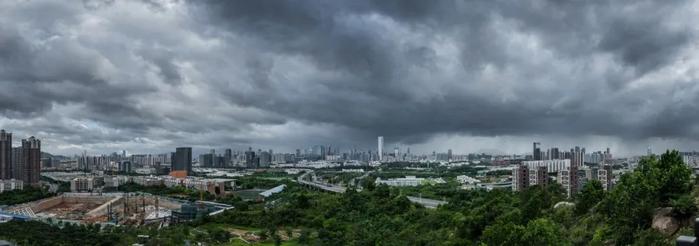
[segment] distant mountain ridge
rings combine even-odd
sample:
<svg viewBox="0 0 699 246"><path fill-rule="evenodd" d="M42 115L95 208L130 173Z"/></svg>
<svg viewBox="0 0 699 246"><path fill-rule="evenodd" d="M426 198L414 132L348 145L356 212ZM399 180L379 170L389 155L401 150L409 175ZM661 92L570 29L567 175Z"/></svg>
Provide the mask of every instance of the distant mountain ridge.
<svg viewBox="0 0 699 246"><path fill-rule="evenodd" d="M65 156L59 155L55 155L45 152L41 152L41 158L48 158L61 160L62 159L68 159L70 158Z"/></svg>

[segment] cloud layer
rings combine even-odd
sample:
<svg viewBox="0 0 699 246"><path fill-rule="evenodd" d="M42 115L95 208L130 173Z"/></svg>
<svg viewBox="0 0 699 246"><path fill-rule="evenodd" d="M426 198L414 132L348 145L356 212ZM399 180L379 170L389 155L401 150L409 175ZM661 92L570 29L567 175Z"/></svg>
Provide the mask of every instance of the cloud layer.
<svg viewBox="0 0 699 246"><path fill-rule="evenodd" d="M528 142L530 136L550 139L551 143L566 139L585 138L587 144L613 144L622 148L646 141L680 142L686 150L699 146L695 140L699 135L699 51L696 25L699 7L694 1L612 1L608 2L566 1L321 1L194 1L174 0L86 1L11 0L0 2L0 126L22 135L39 135L48 150L59 153L104 152L128 148L131 152L162 151L181 145L211 147L255 145L291 149L319 143L371 148L378 134L397 144L442 148L441 140L459 137L466 151L500 148L505 138L508 146Z"/></svg>

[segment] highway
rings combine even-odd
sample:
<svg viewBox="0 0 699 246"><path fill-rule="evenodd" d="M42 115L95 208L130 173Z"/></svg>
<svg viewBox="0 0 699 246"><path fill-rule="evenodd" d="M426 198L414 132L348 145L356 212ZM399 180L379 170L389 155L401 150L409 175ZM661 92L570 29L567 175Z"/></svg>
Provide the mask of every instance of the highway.
<svg viewBox="0 0 699 246"><path fill-rule="evenodd" d="M346 187L319 182L316 180L316 176L314 175L313 171L309 171L302 175L297 178L298 183L310 186L323 190L336 193L342 193L346 192L347 188ZM311 175L312 179L311 181L306 180L307 175Z"/></svg>

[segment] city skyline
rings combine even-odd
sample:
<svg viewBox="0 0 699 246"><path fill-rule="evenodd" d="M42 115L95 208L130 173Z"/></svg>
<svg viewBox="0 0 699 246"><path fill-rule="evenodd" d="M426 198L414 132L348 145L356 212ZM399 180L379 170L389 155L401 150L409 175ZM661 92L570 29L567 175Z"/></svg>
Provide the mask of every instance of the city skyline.
<svg viewBox="0 0 699 246"><path fill-rule="evenodd" d="M516 3L447 1L438 3L377 1L327 2L318 1L286 2L269 5L264 1L87 1L9 1L0 4L0 125L18 135L41 138L46 152L69 155L83 152L98 153L118 151L161 153L181 145L200 149L257 146L291 152L303 145L328 144L375 150L377 136L384 136L386 146L406 146L416 153L452 150L457 153L526 153L534 141L560 146L586 146L590 149L612 148L621 155L642 155L650 145L657 152L667 149L699 150L699 118L693 113L699 109L699 76L695 71L699 66L698 30L693 24L699 14L697 2L521 2Z"/></svg>
<svg viewBox="0 0 699 246"><path fill-rule="evenodd" d="M193 155L209 154L211 150L220 151L218 156L223 156L224 151L232 150L238 152L243 152L248 149L259 150L275 150L281 153L294 153L298 151L305 152L310 151L314 148L319 146L330 147L340 151L340 153L348 153L353 151L377 153L378 149L376 146L341 146L336 144L324 143L310 143L299 146L289 146L281 148L271 148L265 145L253 144L245 145L241 144L226 146L205 146L188 147L193 149ZM78 153L65 153L45 151L50 154L68 156L93 155L107 155L124 152L130 155L156 154L164 154L171 153L171 150L182 146L186 146L181 144L152 151L117 149L110 149L103 151L90 152L86 150ZM388 154L396 149L403 153L410 153L416 155L429 155L435 153L446 153L452 151L452 148L447 145L443 148L437 148L423 144L420 145L428 147L420 148L418 152L410 149L419 145L406 145L399 143L388 144L384 144L383 153ZM454 155L482 154L506 156L511 155L530 155L534 156L531 146L531 141L528 146L514 146L515 151L488 149L471 150L467 149L453 149ZM684 152L695 152L699 150L693 149L684 149L670 145L661 145L660 149L649 145L644 149L631 152L615 152L616 156L625 158L653 154L660 154L667 150L678 150ZM588 150L603 152L610 149L609 145L597 144L592 147L569 141L562 141L563 145L557 145L557 143L544 143L542 151L550 150L552 148L561 151L576 147L588 148ZM541 148L541 142L537 142ZM16 145L22 142L15 142ZM661 146L670 146L664 148Z"/></svg>

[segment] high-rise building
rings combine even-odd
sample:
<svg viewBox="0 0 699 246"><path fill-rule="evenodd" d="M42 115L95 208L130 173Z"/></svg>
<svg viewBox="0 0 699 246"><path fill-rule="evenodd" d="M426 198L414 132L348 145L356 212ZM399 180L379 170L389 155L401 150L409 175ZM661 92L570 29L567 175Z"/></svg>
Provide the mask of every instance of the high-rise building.
<svg viewBox="0 0 699 246"><path fill-rule="evenodd" d="M523 165L519 165L515 166L512 172L512 176L513 180L512 183L512 187L513 191L521 191L525 189L529 186L529 169L527 166Z"/></svg>
<svg viewBox="0 0 699 246"><path fill-rule="evenodd" d="M605 165L600 169L599 168L598 173L597 177L600 182L601 183L604 190L607 191L611 190L611 189L613 185L613 170L611 165Z"/></svg>
<svg viewBox="0 0 699 246"><path fill-rule="evenodd" d="M229 167L231 164L233 158L232 154L232 150L230 149L225 149L224 160L224 167Z"/></svg>
<svg viewBox="0 0 699 246"><path fill-rule="evenodd" d="M12 133L7 132L3 129L4 130L0 130L0 179L13 179L12 146Z"/></svg>
<svg viewBox="0 0 699 246"><path fill-rule="evenodd" d="M548 176L547 167L545 166L539 166L537 167L529 170L529 185L531 186L535 185L546 186L548 183Z"/></svg>
<svg viewBox="0 0 699 246"><path fill-rule="evenodd" d="M271 163L272 157L270 153L266 151L262 151L259 156L259 167L269 167L269 166Z"/></svg>
<svg viewBox="0 0 699 246"><path fill-rule="evenodd" d="M558 148L554 147L555 148L551 148L550 151L549 159L562 159L562 157Z"/></svg>
<svg viewBox="0 0 699 246"><path fill-rule="evenodd" d="M512 182L512 187L513 191L521 191L531 186L537 185L544 186L548 185L548 168L545 166L528 166L524 164L520 164L515 166L512 172L513 181Z"/></svg>
<svg viewBox="0 0 699 246"><path fill-rule="evenodd" d="M252 150L251 146L248 151L245 152L245 161L246 167L251 168L255 168L257 167L255 163L255 159L256 153Z"/></svg>
<svg viewBox="0 0 699 246"><path fill-rule="evenodd" d="M577 146L573 149L571 149L572 154L571 161L571 165L578 167L580 167L584 164L585 148L582 148L582 149L578 146Z"/></svg>
<svg viewBox="0 0 699 246"><path fill-rule="evenodd" d="M28 139L22 139L22 152L23 166L22 179L24 183L33 186L39 186L41 167L41 141L32 136Z"/></svg>
<svg viewBox="0 0 699 246"><path fill-rule="evenodd" d="M383 154L384 140L383 136L379 136L378 139L378 157L379 161L381 161L383 157Z"/></svg>
<svg viewBox="0 0 699 246"><path fill-rule="evenodd" d="M214 156L210 154L200 154L199 157L198 162L199 160L199 165L202 167L213 167L213 162Z"/></svg>
<svg viewBox="0 0 699 246"><path fill-rule="evenodd" d="M558 171L558 182L565 190L568 197L572 197L578 192L579 188L578 171L579 167L575 165L571 165L566 169Z"/></svg>
<svg viewBox="0 0 699 246"><path fill-rule="evenodd" d="M612 161L613 157L609 147L608 147L604 153L604 162L608 162Z"/></svg>
<svg viewBox="0 0 699 246"><path fill-rule="evenodd" d="M175 152L172 156L172 162L171 171L186 171L187 176L192 174L192 147L178 147Z"/></svg>
<svg viewBox="0 0 699 246"><path fill-rule="evenodd" d="M534 142L533 145L532 159L535 160L542 160L541 150L539 146L540 146L540 143L538 142Z"/></svg>
<svg viewBox="0 0 699 246"><path fill-rule="evenodd" d="M129 173L133 172L133 168L132 163L131 161L124 160L118 162L118 171L124 173Z"/></svg>
<svg viewBox="0 0 699 246"><path fill-rule="evenodd" d="M453 156L452 149L448 149L447 157L448 161L452 161L453 160Z"/></svg>
<svg viewBox="0 0 699 246"><path fill-rule="evenodd" d="M19 180L24 180L24 178L25 162L22 149L21 147L13 147L12 150L12 178Z"/></svg>
<svg viewBox="0 0 699 246"><path fill-rule="evenodd" d="M202 167L216 167L218 163L216 161L215 149L211 149L210 153L206 154L203 154L199 155L199 165Z"/></svg>

